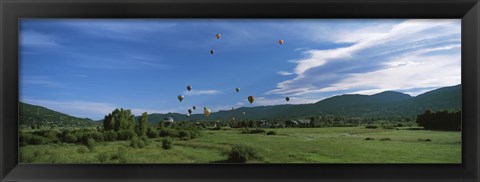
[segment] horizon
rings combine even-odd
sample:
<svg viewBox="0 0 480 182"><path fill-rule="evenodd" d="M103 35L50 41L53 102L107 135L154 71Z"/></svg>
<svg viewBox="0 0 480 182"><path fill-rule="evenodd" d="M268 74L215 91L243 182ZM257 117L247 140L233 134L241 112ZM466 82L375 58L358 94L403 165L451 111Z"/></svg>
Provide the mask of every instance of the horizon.
<svg viewBox="0 0 480 182"><path fill-rule="evenodd" d="M153 113L173 113L186 114L188 109L194 106L198 108L208 107L214 112L235 108L273 105L314 103L330 97L347 94L371 95L387 91L394 91L416 96L443 87L461 85L460 20L373 20L223 20L216 19L188 20L161 19L153 20L91 20L25 19L20 21L20 102L41 106L79 118L101 119L116 108L129 108L137 116L144 112ZM253 104L248 103L247 98L250 94L257 98ZM180 103L177 99L178 94L186 98ZM186 91L187 84L193 87L191 91ZM222 34L220 39L214 38L217 33ZM285 40L281 46L278 40ZM291 97L287 103L284 97ZM234 92L238 86L240 93ZM216 52L210 55L212 48Z"/></svg>
<svg viewBox="0 0 480 182"><path fill-rule="evenodd" d="M334 95L330 97L324 98L315 102L311 103L306 103L309 104L314 104L325 100L331 98L338 96L351 95L371 96L380 94L386 92L394 92L407 95L413 98L426 93L440 89L450 87L461 86L461 84L456 84L458 85L447 86L428 91L414 96L401 92L388 90L377 93L369 94L348 94ZM173 112L170 112L166 113L146 113L149 114L185 114L183 113ZM300 104L278 104L276 105L262 105L265 106L269 106L288 105L302 105ZM39 105L35 105L33 104L22 102L23 103L32 105L37 106L44 107L44 108L52 110L52 109ZM212 114L223 111L229 111L229 109L227 109L223 110L213 111ZM102 119L82 118L85 119L89 119L95 121L100 121L104 119ZM248 108L260 107L258 106L255 106L251 107L240 107L235 109ZM117 109L131 110L132 109L124 108L114 108ZM191 114L192 116L195 115L204 115L201 113L197 113L195 114ZM135 114L134 113L135 117L139 117L142 115L140 114ZM71 115L69 115L74 117L81 118L76 116ZM112 112L104 114L107 115Z"/></svg>

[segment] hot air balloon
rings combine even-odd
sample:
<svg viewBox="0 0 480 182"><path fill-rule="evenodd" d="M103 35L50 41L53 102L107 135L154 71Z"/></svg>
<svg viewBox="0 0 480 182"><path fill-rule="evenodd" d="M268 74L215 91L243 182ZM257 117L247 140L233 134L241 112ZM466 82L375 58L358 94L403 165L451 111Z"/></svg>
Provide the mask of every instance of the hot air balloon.
<svg viewBox="0 0 480 182"><path fill-rule="evenodd" d="M281 46L284 42L281 38L278 42Z"/></svg>
<svg viewBox="0 0 480 182"><path fill-rule="evenodd" d="M243 112L243 115L247 114L245 113L247 112Z"/></svg>
<svg viewBox="0 0 480 182"><path fill-rule="evenodd" d="M193 88L189 85L187 87L188 92L189 91Z"/></svg>
<svg viewBox="0 0 480 182"><path fill-rule="evenodd" d="M193 106L193 110L196 110L196 108L197 107Z"/></svg>
<svg viewBox="0 0 480 182"><path fill-rule="evenodd" d="M287 102L291 99L288 97L285 98Z"/></svg>
<svg viewBox="0 0 480 182"><path fill-rule="evenodd" d="M235 121L235 117L232 117L232 120Z"/></svg>
<svg viewBox="0 0 480 182"><path fill-rule="evenodd" d="M233 111L236 109L234 108L230 109Z"/></svg>
<svg viewBox="0 0 480 182"><path fill-rule="evenodd" d="M188 115L187 113L187 117L190 117L191 116L190 112Z"/></svg>
<svg viewBox="0 0 480 182"><path fill-rule="evenodd" d="M238 88L235 89L237 93L241 90Z"/></svg>
<svg viewBox="0 0 480 182"><path fill-rule="evenodd" d="M216 38L219 39L221 38L221 35L220 34L216 34Z"/></svg>
<svg viewBox="0 0 480 182"><path fill-rule="evenodd" d="M254 97L252 96L248 96L248 101L252 104L254 101Z"/></svg>
<svg viewBox="0 0 480 182"><path fill-rule="evenodd" d="M214 54L214 50L210 50L210 53L213 54Z"/></svg>
<svg viewBox="0 0 480 182"><path fill-rule="evenodd" d="M188 113L191 114L192 112L192 110L190 109L188 109Z"/></svg>
<svg viewBox="0 0 480 182"><path fill-rule="evenodd" d="M184 98L184 96L182 95L178 95L178 97L177 97L180 102L182 102Z"/></svg>
<svg viewBox="0 0 480 182"><path fill-rule="evenodd" d="M208 117L211 113L211 110L205 107L204 108L204 115Z"/></svg>

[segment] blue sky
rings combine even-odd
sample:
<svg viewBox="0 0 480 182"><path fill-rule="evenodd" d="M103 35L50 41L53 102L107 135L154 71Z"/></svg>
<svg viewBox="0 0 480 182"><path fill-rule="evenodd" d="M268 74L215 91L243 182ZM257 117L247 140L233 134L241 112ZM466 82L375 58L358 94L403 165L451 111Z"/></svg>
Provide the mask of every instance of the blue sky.
<svg viewBox="0 0 480 182"><path fill-rule="evenodd" d="M232 108L265 105L313 103L331 96L350 93L373 94L388 90L402 91L414 96L436 88L460 84L461 76L460 20L253 20L204 19L200 20L178 19L94 19L23 19L20 23L20 101L43 106L75 116L99 119L116 108L132 109L136 116L143 112L154 113L176 112L185 113L193 106L200 108L207 107L215 111ZM253 104L248 103L247 98L250 94L257 98ZM177 100L177 95L185 95L183 102ZM185 89L188 84L194 88L189 92ZM292 99L287 104L284 99L287 95ZM222 35L221 40L214 37L218 32ZM210 49L216 50L214 56L209 53ZM278 44L279 39L285 40L283 45ZM242 90L238 93L234 92L237 87Z"/></svg>

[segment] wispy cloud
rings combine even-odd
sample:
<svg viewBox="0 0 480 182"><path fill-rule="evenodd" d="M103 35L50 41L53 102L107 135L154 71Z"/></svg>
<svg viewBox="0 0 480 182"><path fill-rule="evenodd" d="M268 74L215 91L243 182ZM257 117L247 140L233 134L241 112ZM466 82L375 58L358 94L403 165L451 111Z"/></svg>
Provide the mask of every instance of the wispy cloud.
<svg viewBox="0 0 480 182"><path fill-rule="evenodd" d="M199 90L193 89L190 91L184 91L183 94L189 96L208 95L215 95L222 94L222 92L217 90Z"/></svg>
<svg viewBox="0 0 480 182"><path fill-rule="evenodd" d="M56 47L60 46L60 44L58 38L50 34L47 34L36 31L31 31L27 30L25 31L21 31L19 38L20 40L20 44L21 46L34 47Z"/></svg>
<svg viewBox="0 0 480 182"><path fill-rule="evenodd" d="M166 30L164 29L173 28L176 24L172 22L165 22L142 20L120 20L116 21L108 20L79 20L66 22L63 24L74 28L79 31L98 37L108 39L122 40L131 41L140 41L142 42L150 40L145 38L151 33L160 32Z"/></svg>
<svg viewBox="0 0 480 182"><path fill-rule="evenodd" d="M301 104L314 103L324 98L319 98L313 99L298 97L290 97L290 99L288 102L284 99L286 98L273 98L259 97L257 98L256 98L253 104L250 105L255 106L269 106L276 105L295 104Z"/></svg>
<svg viewBox="0 0 480 182"><path fill-rule="evenodd" d="M36 85L44 86L49 87L62 87L66 86L64 84L53 80L49 77L45 76L21 76L20 82L21 84Z"/></svg>
<svg viewBox="0 0 480 182"><path fill-rule="evenodd" d="M293 61L297 65L294 69L295 78L278 83L277 88L266 93L298 96L308 94L342 91L360 93L366 93L413 88L446 86L460 83L460 25L458 20L408 20L396 24L375 26L362 28L356 31L342 32L331 35L337 39L330 40L337 43L352 43L351 45L334 49L319 50L317 49L305 51L306 57Z"/></svg>
<svg viewBox="0 0 480 182"><path fill-rule="evenodd" d="M284 76L293 75L293 73L286 71L280 71L276 73L279 73L277 74Z"/></svg>

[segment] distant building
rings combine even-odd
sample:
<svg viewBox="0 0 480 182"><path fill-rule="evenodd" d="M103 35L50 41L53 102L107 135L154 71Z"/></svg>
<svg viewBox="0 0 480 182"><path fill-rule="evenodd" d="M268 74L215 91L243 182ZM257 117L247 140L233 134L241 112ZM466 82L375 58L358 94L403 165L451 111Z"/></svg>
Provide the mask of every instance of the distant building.
<svg viewBox="0 0 480 182"><path fill-rule="evenodd" d="M289 120L285 122L286 126L291 127L310 127L310 120L306 119L297 119L293 120Z"/></svg>

